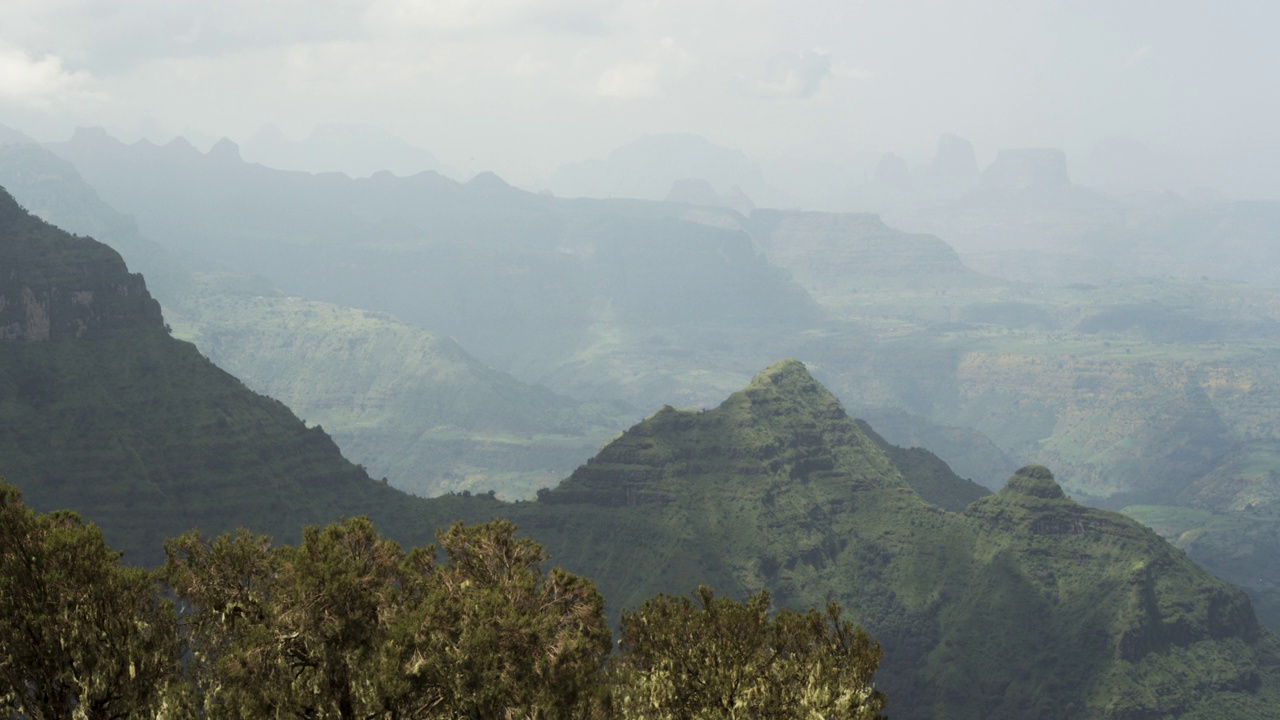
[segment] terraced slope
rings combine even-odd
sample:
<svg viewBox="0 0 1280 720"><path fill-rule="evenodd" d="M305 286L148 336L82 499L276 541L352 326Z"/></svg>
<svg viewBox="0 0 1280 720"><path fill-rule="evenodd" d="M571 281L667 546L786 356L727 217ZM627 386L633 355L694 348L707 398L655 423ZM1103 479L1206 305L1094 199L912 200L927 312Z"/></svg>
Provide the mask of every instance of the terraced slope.
<svg viewBox="0 0 1280 720"><path fill-rule="evenodd" d="M1117 513L1087 508L1070 500L1042 466L1021 469L999 493L976 500L960 515L923 500L883 449L797 361L775 364L715 409L699 412L665 408L614 441L539 502L521 507L515 515L567 568L593 576L614 604L630 605L658 591L685 591L701 580L737 596L767 586L780 605L804 607L835 599L886 645L881 685L889 694L895 718L1280 717L1277 638L1260 626L1245 593L1218 580L1151 531Z"/></svg>

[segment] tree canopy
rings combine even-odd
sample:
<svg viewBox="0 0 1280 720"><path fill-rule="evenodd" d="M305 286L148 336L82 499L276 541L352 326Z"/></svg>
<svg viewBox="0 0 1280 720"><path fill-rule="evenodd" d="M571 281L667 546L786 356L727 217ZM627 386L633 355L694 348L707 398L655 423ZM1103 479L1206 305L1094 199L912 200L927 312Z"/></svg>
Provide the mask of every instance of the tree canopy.
<svg viewBox="0 0 1280 720"><path fill-rule="evenodd" d="M557 568L544 571L548 553L506 521L454 526L437 534L437 545L407 550L380 536L366 517L307 529L296 548L244 531L208 539L193 531L165 543L166 565L156 573L122 566L96 527L65 511L39 515L25 507L13 486L0 484L0 708L6 718L49 718L458 718L879 718L886 699L871 684L881 650L831 606L824 612L771 611L768 592L760 591L741 604L700 587L691 599L661 595L623 616L619 648L614 652L603 599L590 581Z"/></svg>
<svg viewBox="0 0 1280 720"><path fill-rule="evenodd" d="M120 565L120 554L107 547L99 529L67 511L38 515L23 505L16 488L0 480L0 708L7 716L44 720L59 720L70 717L99 719L155 717L159 713L177 669L179 643L173 604L161 595L150 572Z"/></svg>
<svg viewBox="0 0 1280 720"><path fill-rule="evenodd" d="M666 720L689 718L773 719L832 718L867 720L880 719L886 696L874 689L872 678L881 658L881 648L847 620L842 620L839 606L829 603L825 613L811 610L804 614L786 609L771 616L769 593L761 589L744 603L716 597L711 589L701 585L690 598L661 595L622 616L617 701L626 717Z"/></svg>

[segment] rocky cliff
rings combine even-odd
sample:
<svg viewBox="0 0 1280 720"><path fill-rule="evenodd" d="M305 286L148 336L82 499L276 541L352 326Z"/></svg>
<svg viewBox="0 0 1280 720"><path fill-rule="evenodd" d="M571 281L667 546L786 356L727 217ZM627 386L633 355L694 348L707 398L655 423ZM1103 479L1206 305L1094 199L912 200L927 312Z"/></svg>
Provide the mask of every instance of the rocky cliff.
<svg viewBox="0 0 1280 720"><path fill-rule="evenodd" d="M160 306L148 293L142 276L129 273L119 253L90 239L53 232L51 226L25 212L8 193L0 189L0 233L6 240L0 244L0 340L32 342L58 340L67 337L85 338L100 337L119 330L138 327L162 328L163 322Z"/></svg>

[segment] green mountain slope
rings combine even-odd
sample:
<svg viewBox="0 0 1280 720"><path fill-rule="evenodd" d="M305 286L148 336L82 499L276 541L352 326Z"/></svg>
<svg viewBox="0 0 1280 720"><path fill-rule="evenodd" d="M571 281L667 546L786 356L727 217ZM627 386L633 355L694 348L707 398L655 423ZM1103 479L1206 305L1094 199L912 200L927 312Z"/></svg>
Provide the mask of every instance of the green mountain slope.
<svg viewBox="0 0 1280 720"><path fill-rule="evenodd" d="M400 323L390 316L286 296L266 286L203 277L201 288L190 292L170 312L176 332L197 344L212 360L256 390L282 401L309 421L325 426L346 456L361 463L375 477L387 477L393 486L425 497L450 491L494 489L503 498L533 497L534 491L558 482L628 423L629 409L619 404L584 403L520 381L483 365L452 340Z"/></svg>
<svg viewBox="0 0 1280 720"><path fill-rule="evenodd" d="M527 531L548 544L559 563L594 577L611 600L625 606L658 591L681 591L700 579L734 595L767 586L781 606L808 606L835 599L884 643L887 655L879 682L890 694L893 715L900 718L1280 717L1277 639L1258 625L1246 595L1207 574L1152 532L1118 514L1083 507L1066 498L1044 468L1024 468L1001 492L973 502L961 515L923 501L881 447L798 362L775 364L712 411L663 410L624 434L539 502L512 509Z"/></svg>
<svg viewBox="0 0 1280 720"><path fill-rule="evenodd" d="M6 193L0 192L0 473L22 489L29 505L39 509L74 508L102 526L109 542L135 561L157 560L162 540L195 526L215 532L245 526L291 539L304 524L332 520L347 514L380 512L394 531L402 495L373 480L346 460L321 428L307 428L281 403L255 394L201 355L192 345L170 338L165 329L159 305L149 296L141 276L130 274L116 252L90 239L69 235L29 215Z"/></svg>

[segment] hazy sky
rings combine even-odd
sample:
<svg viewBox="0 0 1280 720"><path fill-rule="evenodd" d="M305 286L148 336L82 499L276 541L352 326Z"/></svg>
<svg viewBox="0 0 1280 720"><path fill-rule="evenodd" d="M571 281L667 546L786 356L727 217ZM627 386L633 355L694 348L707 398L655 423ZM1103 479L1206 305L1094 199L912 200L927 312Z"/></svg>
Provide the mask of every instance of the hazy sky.
<svg viewBox="0 0 1280 720"><path fill-rule="evenodd" d="M1001 147L1054 146L1083 154L1104 136L1129 135L1152 147L1266 175L1280 161L1280 8L1280 3L1120 0L1037 2L1033 0L833 2L724 0L5 0L0 35L0 121L42 139L61 139L75 126L148 127L244 140L270 121L298 139L323 122L373 123L431 151L456 168L490 168L518 182L538 178L565 162L600 156L644 133L688 131L759 157L845 158L860 152L894 151L925 158L943 131L971 139L984 163Z"/></svg>

